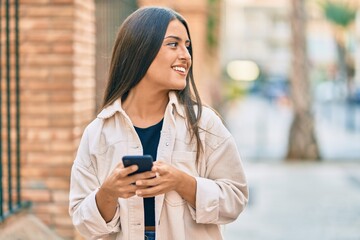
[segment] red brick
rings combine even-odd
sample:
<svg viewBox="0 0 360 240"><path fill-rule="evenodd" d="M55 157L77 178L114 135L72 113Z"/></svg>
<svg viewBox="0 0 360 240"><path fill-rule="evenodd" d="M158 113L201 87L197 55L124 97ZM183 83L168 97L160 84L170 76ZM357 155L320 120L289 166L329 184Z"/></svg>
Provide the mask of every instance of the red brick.
<svg viewBox="0 0 360 240"><path fill-rule="evenodd" d="M74 99L77 100L91 99L92 101L96 100L94 98L95 93L93 88L80 88L82 89L76 88L74 92Z"/></svg>
<svg viewBox="0 0 360 240"><path fill-rule="evenodd" d="M48 16L57 17L73 17L74 15L74 11L73 6L64 5L62 6L40 5L36 6L28 5L27 6L23 8L23 12L24 16L33 18L40 17L50 17Z"/></svg>
<svg viewBox="0 0 360 240"><path fill-rule="evenodd" d="M73 142L63 141L52 141L51 144L50 148L51 152L69 152L74 151L76 147Z"/></svg>
<svg viewBox="0 0 360 240"><path fill-rule="evenodd" d="M54 202L58 204L59 203L68 203L69 201L69 191L67 190L56 190L52 192L52 198Z"/></svg>
<svg viewBox="0 0 360 240"><path fill-rule="evenodd" d="M24 78L28 80L30 79L39 81L39 79L47 79L48 76L49 78L50 70L51 69L43 68L39 68L35 69L33 68L27 69L23 69L23 66L20 71L20 78L23 79L25 79ZM25 88L22 92L22 93L27 90Z"/></svg>
<svg viewBox="0 0 360 240"><path fill-rule="evenodd" d="M50 192L46 189L23 189L22 192L22 196L24 200L27 200L37 202L48 202L51 200L51 196Z"/></svg>
<svg viewBox="0 0 360 240"><path fill-rule="evenodd" d="M63 114L65 115L73 113L74 106L72 105L74 104L68 103L57 102L51 105L55 105L53 107L49 109L49 113L52 114Z"/></svg>
<svg viewBox="0 0 360 240"><path fill-rule="evenodd" d="M71 128L66 130L61 128L55 129L57 128L54 128L49 130L52 132L52 139L61 140L70 140L74 138L74 134Z"/></svg>
<svg viewBox="0 0 360 240"><path fill-rule="evenodd" d="M59 102L66 103L64 102L70 103L74 101L74 97L72 92L68 91L56 91L50 96L50 100L54 102Z"/></svg>
<svg viewBox="0 0 360 240"><path fill-rule="evenodd" d="M50 189L59 190L57 189L64 190L69 190L70 183L70 179L63 178L59 177L60 178L47 178L45 181L46 186ZM71 158L71 161L67 160L65 161L69 162L73 162L73 158Z"/></svg>
<svg viewBox="0 0 360 240"><path fill-rule="evenodd" d="M68 140L66 141L73 139L74 134L71 128L66 130L65 129L49 128L42 128L40 129L31 129L27 130L26 135L24 134L28 140L34 141L35 140L45 140L49 139L56 140Z"/></svg>
<svg viewBox="0 0 360 240"><path fill-rule="evenodd" d="M37 203L34 203L34 212L36 213L43 214L48 213L46 214L64 215L68 215L68 204L50 203L45 203L41 204Z"/></svg>
<svg viewBox="0 0 360 240"><path fill-rule="evenodd" d="M24 128L28 128L33 127L37 128L44 127L49 127L50 123L50 120L46 118L44 118L44 116L35 115L31 116L31 121L27 121L27 120L23 118L27 117L27 116L26 112L25 115L23 112L22 116L21 125Z"/></svg>
<svg viewBox="0 0 360 240"><path fill-rule="evenodd" d="M29 165L30 164L41 165L45 165L44 162L49 167L65 166L69 166L73 161L73 157L68 154L64 154L64 156L57 155L53 153L49 153L37 152L39 153L33 152L35 153L29 153L27 157ZM47 182L49 180L47 179L43 181ZM67 151L70 152L72 151Z"/></svg>
<svg viewBox="0 0 360 240"><path fill-rule="evenodd" d="M76 10L82 11L93 12L95 10L95 6L94 1L76 1Z"/></svg>
<svg viewBox="0 0 360 240"><path fill-rule="evenodd" d="M71 18L57 17L52 17L50 21L52 29L74 29L74 23Z"/></svg>
<svg viewBox="0 0 360 240"><path fill-rule="evenodd" d="M72 82L68 82L64 81L60 82L53 82L50 84L45 84L41 82L33 82L31 81L25 84L24 84L28 90L36 90L49 91L61 89L64 90L72 90L74 87Z"/></svg>
<svg viewBox="0 0 360 240"><path fill-rule="evenodd" d="M43 21L45 20L41 18L23 17L21 18L20 19L20 25L23 30L27 30L30 31L42 29L42 30L46 29L50 29L51 23L50 25L50 21Z"/></svg>
<svg viewBox="0 0 360 240"><path fill-rule="evenodd" d="M32 53L37 54L45 54L49 53L51 48L49 47L50 46L27 43L28 44L24 44L20 49L20 54L25 55L23 54L28 54Z"/></svg>
<svg viewBox="0 0 360 240"><path fill-rule="evenodd" d="M93 80L95 73L93 66L89 65L79 65L74 68L74 74L77 76L82 76L82 77L90 79L90 81L94 81Z"/></svg>
<svg viewBox="0 0 360 240"><path fill-rule="evenodd" d="M82 133L85 125L93 119L94 115L95 81L95 5L93 0L21 0L21 32L20 36L21 48L21 86L22 90L21 121L22 131L21 162L23 163L21 171L22 183L26 192L25 197L34 197L34 213L44 221L50 228L54 228L65 239L78 239L68 215L68 204L69 184L71 168Z"/></svg>
<svg viewBox="0 0 360 240"><path fill-rule="evenodd" d="M43 142L33 142L23 141L22 144L22 150L24 151L31 152L29 151L35 152L48 151L50 149L50 145L47 141L47 143Z"/></svg>
<svg viewBox="0 0 360 240"><path fill-rule="evenodd" d="M67 166L60 166L51 168L49 172L49 176L55 177L59 177L70 178L71 169L71 165L70 164Z"/></svg>
<svg viewBox="0 0 360 240"><path fill-rule="evenodd" d="M50 0L20 0L19 3L23 6L27 4L33 4L31 5L40 4L45 4L49 3Z"/></svg>
<svg viewBox="0 0 360 240"><path fill-rule="evenodd" d="M74 38L72 32L68 30L62 31L56 30L58 31L41 31L37 30L39 31L24 32L21 36L21 40L24 42L34 42L38 44L45 43L49 44L53 44L67 42L72 42L73 38Z"/></svg>
<svg viewBox="0 0 360 240"><path fill-rule="evenodd" d="M65 54L44 54L40 55L32 55L27 57L27 59L29 66L71 66L73 63L73 58L71 55Z"/></svg>
<svg viewBox="0 0 360 240"><path fill-rule="evenodd" d="M30 166L26 165L27 166L22 166L21 175L24 179L35 179L44 178L52 175L49 174L49 170L50 169L39 166L35 167L34 166Z"/></svg>
<svg viewBox="0 0 360 240"><path fill-rule="evenodd" d="M49 113L50 107L46 102L39 102L35 103L31 102L27 102L25 106L25 102L24 104L24 111L34 114L43 114L45 115Z"/></svg>
<svg viewBox="0 0 360 240"><path fill-rule="evenodd" d="M58 53L62 54L64 53L69 54L74 52L73 46L69 44L60 44L62 45L58 44L60 45L56 45L52 47L53 54L54 53Z"/></svg>
<svg viewBox="0 0 360 240"><path fill-rule="evenodd" d="M74 0L50 0L52 4L55 4L53 5L58 4L69 4L74 3Z"/></svg>

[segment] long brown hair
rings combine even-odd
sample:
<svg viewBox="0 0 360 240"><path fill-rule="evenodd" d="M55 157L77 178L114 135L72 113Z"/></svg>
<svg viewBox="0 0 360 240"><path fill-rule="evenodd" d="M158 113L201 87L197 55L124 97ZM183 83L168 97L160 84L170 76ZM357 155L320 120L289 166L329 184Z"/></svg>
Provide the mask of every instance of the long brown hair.
<svg viewBox="0 0 360 240"><path fill-rule="evenodd" d="M161 47L169 22L175 19L179 20L185 27L190 40L190 32L186 21L181 15L171 9L160 7L146 7L139 9L126 18L119 30L113 49L108 79L103 102L102 108L109 106L116 100L120 98L125 100L130 90L137 85L144 76ZM203 151L203 147L201 143L199 131L199 123L202 111L202 103L193 76L193 67L191 66L186 80L187 82L186 87L182 90L176 92L180 103L184 105L187 118L187 122L191 136L191 140L194 136L197 144L197 149L196 160L199 161L201 152ZM192 47L191 44L188 50L193 59ZM194 106L197 106L197 111L195 114Z"/></svg>

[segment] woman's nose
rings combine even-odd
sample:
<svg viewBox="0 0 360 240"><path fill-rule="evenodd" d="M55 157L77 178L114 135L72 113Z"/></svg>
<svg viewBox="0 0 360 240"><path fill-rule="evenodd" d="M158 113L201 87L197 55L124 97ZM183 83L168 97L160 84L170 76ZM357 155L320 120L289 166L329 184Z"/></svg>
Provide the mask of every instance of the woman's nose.
<svg viewBox="0 0 360 240"><path fill-rule="evenodd" d="M179 59L186 60L191 60L191 56L189 50L188 52L188 48L184 47L182 48L181 49L181 50L179 54Z"/></svg>

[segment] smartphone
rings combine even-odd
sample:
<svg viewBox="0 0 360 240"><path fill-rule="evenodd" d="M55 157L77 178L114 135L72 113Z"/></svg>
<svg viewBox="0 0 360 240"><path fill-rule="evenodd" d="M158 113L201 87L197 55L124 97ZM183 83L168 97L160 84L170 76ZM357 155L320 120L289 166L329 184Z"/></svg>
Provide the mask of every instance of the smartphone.
<svg viewBox="0 0 360 240"><path fill-rule="evenodd" d="M127 167L132 165L136 165L138 166L138 170L136 172L129 174L129 176L147 171L151 171L153 164L153 159L151 155L127 155L122 157L122 159L124 167Z"/></svg>

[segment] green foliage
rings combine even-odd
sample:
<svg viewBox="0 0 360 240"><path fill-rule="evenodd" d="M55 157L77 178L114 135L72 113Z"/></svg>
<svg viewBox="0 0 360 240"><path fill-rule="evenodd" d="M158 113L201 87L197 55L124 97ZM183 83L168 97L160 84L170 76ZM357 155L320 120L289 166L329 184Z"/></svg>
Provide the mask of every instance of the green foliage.
<svg viewBox="0 0 360 240"><path fill-rule="evenodd" d="M219 19L218 18L218 1L220 0L208 0L208 9L207 28L207 43L210 49L212 49L216 47L217 45L217 35L216 30Z"/></svg>
<svg viewBox="0 0 360 240"><path fill-rule="evenodd" d="M224 85L225 89L225 94L224 94L226 101L232 101L237 99L241 97L246 95L248 89L237 82L232 81L232 82L227 83Z"/></svg>
<svg viewBox="0 0 360 240"><path fill-rule="evenodd" d="M322 8L327 19L334 24L344 28L348 27L349 25L355 21L356 13L357 9L350 6L350 4L344 0L340 1L329 0L325 0L325 1L320 2L320 4Z"/></svg>

